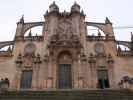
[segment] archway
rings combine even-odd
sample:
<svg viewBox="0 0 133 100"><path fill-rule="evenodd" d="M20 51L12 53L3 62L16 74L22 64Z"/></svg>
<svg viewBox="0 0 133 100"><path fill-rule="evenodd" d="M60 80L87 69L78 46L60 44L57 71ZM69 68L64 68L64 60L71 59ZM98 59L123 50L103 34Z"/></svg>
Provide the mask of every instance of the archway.
<svg viewBox="0 0 133 100"><path fill-rule="evenodd" d="M61 89L68 89L72 88L72 57L70 53L66 51L62 52L61 52L58 57L58 82L57 80L58 88Z"/></svg>

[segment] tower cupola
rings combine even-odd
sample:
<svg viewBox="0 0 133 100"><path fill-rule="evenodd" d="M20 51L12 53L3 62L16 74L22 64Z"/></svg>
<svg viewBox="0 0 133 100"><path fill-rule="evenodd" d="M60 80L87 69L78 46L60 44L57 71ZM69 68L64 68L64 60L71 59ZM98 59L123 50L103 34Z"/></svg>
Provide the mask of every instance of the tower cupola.
<svg viewBox="0 0 133 100"><path fill-rule="evenodd" d="M50 12L59 12L59 8L55 3L55 1L49 6Z"/></svg>
<svg viewBox="0 0 133 100"><path fill-rule="evenodd" d="M80 6L75 2L73 6L72 4L71 11L72 12L80 12Z"/></svg>

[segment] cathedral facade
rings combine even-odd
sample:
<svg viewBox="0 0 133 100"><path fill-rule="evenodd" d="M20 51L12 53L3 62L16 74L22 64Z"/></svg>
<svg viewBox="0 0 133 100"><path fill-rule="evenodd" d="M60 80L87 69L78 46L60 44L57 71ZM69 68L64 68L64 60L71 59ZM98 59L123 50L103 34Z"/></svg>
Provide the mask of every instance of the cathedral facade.
<svg viewBox="0 0 133 100"><path fill-rule="evenodd" d="M49 6L49 10L44 15L45 21L41 22L25 22L23 16L17 24L16 32L15 37L13 41L8 41L0 42L0 48L7 46L9 46L8 51L0 51L0 67L1 89L2 87L2 83L7 83L9 90L40 90L71 89L96 89L100 88L104 89L106 88L113 89L129 87L130 89L133 88L132 83L133 85L133 35L131 41L119 41L115 39L114 33L113 29L112 24L107 17L104 23L92 22L85 21L85 15L83 11L80 11L80 6L77 4L72 5L70 12L60 12L58 6L54 3ZM25 36L25 33L32 28L38 26L43 26L42 35L31 36L33 35L30 31L28 36ZM97 28L100 30L97 36L92 35L88 35L87 26L92 26ZM129 48L129 50L122 50L118 45L123 45ZM101 30L104 34L104 36L101 35ZM12 49L10 46L12 44Z"/></svg>

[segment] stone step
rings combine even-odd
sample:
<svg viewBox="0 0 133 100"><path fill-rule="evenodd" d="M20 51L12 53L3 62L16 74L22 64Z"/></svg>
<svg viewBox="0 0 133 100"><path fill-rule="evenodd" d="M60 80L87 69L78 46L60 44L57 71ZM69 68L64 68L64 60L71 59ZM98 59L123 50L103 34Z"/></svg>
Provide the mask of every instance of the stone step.
<svg viewBox="0 0 133 100"><path fill-rule="evenodd" d="M127 90L58 90L52 91L53 90L49 91L10 91L3 93L0 94L0 100L133 100L133 91Z"/></svg>

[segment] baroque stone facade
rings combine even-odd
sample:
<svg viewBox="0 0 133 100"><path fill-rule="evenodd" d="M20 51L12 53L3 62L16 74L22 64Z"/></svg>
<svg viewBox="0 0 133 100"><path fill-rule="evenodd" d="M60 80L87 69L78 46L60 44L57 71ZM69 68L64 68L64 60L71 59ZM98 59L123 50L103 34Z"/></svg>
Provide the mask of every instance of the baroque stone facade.
<svg viewBox="0 0 133 100"><path fill-rule="evenodd" d="M0 78L6 78L6 80L2 80L2 82L7 82L7 77L8 79L9 90L21 90L25 89L32 90L71 89L87 89L108 88L115 89L123 87L127 87L127 86L132 88L133 80L133 35L130 42L126 41L118 41L115 39L112 24L107 17L105 23L85 22L85 15L83 11L80 11L80 6L75 3L71 8L70 12L65 11L61 13L57 5L54 3L49 6L49 11L46 12L44 16L45 22L25 22L23 16L17 24L16 33L15 37L13 41L0 42L0 48L10 45L12 45L12 48L10 48L6 51L0 51ZM42 36L32 36L30 31L29 36L23 36L27 31L36 26L43 26ZM98 36L88 35L87 26L93 26L104 32L105 36L101 36L100 32L99 30ZM127 51L123 51L118 45L125 45L130 49ZM123 84L126 83L126 85Z"/></svg>

